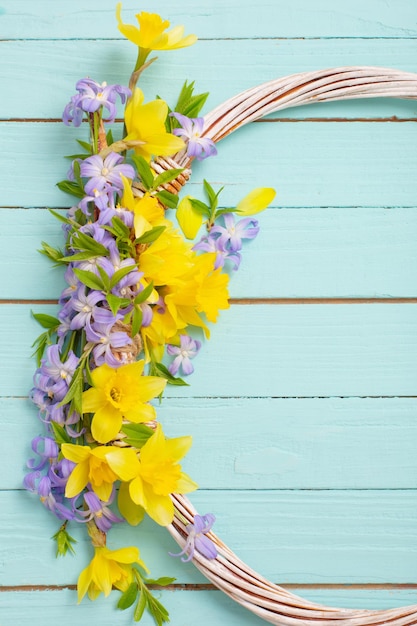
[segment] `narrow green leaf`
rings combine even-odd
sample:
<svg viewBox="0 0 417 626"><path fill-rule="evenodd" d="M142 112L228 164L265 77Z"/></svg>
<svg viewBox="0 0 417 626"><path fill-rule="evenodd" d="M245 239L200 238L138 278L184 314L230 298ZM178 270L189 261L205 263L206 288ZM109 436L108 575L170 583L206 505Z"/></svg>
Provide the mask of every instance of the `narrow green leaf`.
<svg viewBox="0 0 417 626"><path fill-rule="evenodd" d="M144 590L142 588L138 602L135 608L134 615L134 621L139 622L141 619L143 615L145 609L147 605L147 596Z"/></svg>
<svg viewBox="0 0 417 626"><path fill-rule="evenodd" d="M135 244L151 243L155 241L162 233L166 228L165 226L157 226L147 231L140 237L136 239L135 240Z"/></svg>
<svg viewBox="0 0 417 626"><path fill-rule="evenodd" d="M62 191L82 199L85 195L84 189L79 186L78 183L66 180L64 180L57 183L58 188Z"/></svg>
<svg viewBox="0 0 417 626"><path fill-rule="evenodd" d="M180 378L177 378L172 375L166 367L166 366L161 363L154 363L154 367L156 371L156 375L165 378L170 385L179 386L188 386L190 385Z"/></svg>
<svg viewBox="0 0 417 626"><path fill-rule="evenodd" d="M51 420L50 423L51 428L53 432L54 436L55 439L58 444L67 443L71 443L71 439L63 427L59 424Z"/></svg>
<svg viewBox="0 0 417 626"><path fill-rule="evenodd" d="M216 211L215 216L215 221L219 217L226 214L235 212L236 209L234 208L228 208L224 209L221 209Z"/></svg>
<svg viewBox="0 0 417 626"><path fill-rule="evenodd" d="M184 107L183 114L190 118L194 118L198 117L209 95L209 91L204 93L193 96L190 100Z"/></svg>
<svg viewBox="0 0 417 626"><path fill-rule="evenodd" d="M131 158L136 168L140 178L146 190L148 190L152 188L154 181L154 177L153 172L148 163L142 156L134 155Z"/></svg>
<svg viewBox="0 0 417 626"><path fill-rule="evenodd" d="M73 221L65 216L56 211L52 209L48 209L48 210L55 218L64 223L71 225L73 224Z"/></svg>
<svg viewBox="0 0 417 626"><path fill-rule="evenodd" d="M97 268L101 279L105 290L106 292L110 290L111 288L110 284L111 280L106 271L99 265L97 265Z"/></svg>
<svg viewBox="0 0 417 626"><path fill-rule="evenodd" d="M138 594L138 587L136 583L132 582L129 586L127 590L122 594L117 604L117 608L121 610L125 610L131 606L132 606L136 599Z"/></svg>
<svg viewBox="0 0 417 626"><path fill-rule="evenodd" d="M32 312L32 315L36 320L43 328L50 329L55 329L60 325L60 321L55 317L45 314Z"/></svg>
<svg viewBox="0 0 417 626"><path fill-rule="evenodd" d="M140 304L144 302L148 299L152 292L154 287L152 282L146 287L135 297L134 302L136 304Z"/></svg>
<svg viewBox="0 0 417 626"><path fill-rule="evenodd" d="M50 246L46 242L42 242L42 249L38 250L38 251L57 264L65 264L65 261L62 260L63 256L62 250L54 248Z"/></svg>
<svg viewBox="0 0 417 626"><path fill-rule="evenodd" d="M108 303L113 314L114 315L116 315L120 308L126 307L126 306L130 304L130 302L128 299L122 298L110 293L106 294L106 299Z"/></svg>
<svg viewBox="0 0 417 626"><path fill-rule="evenodd" d="M179 200L178 196L165 190L162 190L155 194L155 196L168 208L174 209L177 207Z"/></svg>
<svg viewBox="0 0 417 626"><path fill-rule="evenodd" d="M78 231L76 235L73 238L72 243L72 247L81 250L90 250L94 255L103 256L109 256L109 250L103 245L90 236Z"/></svg>
<svg viewBox="0 0 417 626"><path fill-rule="evenodd" d="M141 448L148 440L152 436L154 432L151 428L143 424L134 424L126 424L122 426L121 431L128 437L124 441L129 444L137 448Z"/></svg>
<svg viewBox="0 0 417 626"><path fill-rule="evenodd" d="M83 374L82 367L79 365L75 372L70 385L67 393L63 399L58 406L62 406L72 401L74 408L78 413L82 414L82 403L83 381Z"/></svg>
<svg viewBox="0 0 417 626"><path fill-rule="evenodd" d="M110 281L110 289L111 289L126 276L133 271L137 270L137 268L136 264L132 265L129 265L125 267L121 268L115 272Z"/></svg>
<svg viewBox="0 0 417 626"><path fill-rule="evenodd" d="M178 169L172 169L161 173L154 179L152 187L154 189L175 179L183 171L183 167Z"/></svg>
<svg viewBox="0 0 417 626"><path fill-rule="evenodd" d="M114 143L114 141L113 134L111 129L109 129L106 135L106 139L107 143L109 146Z"/></svg>
<svg viewBox="0 0 417 626"><path fill-rule="evenodd" d="M90 143L88 142L77 139L77 143L87 152L90 154L92 154L92 147Z"/></svg>
<svg viewBox="0 0 417 626"><path fill-rule="evenodd" d="M90 253L92 252L90 251L85 251L81 252L75 253L71 255L63 256L57 260L59 261L57 262L65 263L69 263L73 261L79 261L92 259L100 257L102 255Z"/></svg>
<svg viewBox="0 0 417 626"><path fill-rule="evenodd" d="M50 334L48 330L39 336L33 343L31 347L34 347L35 349L31 356L36 356L36 362L38 367L40 366L42 357L47 346L51 343L50 338Z"/></svg>
<svg viewBox="0 0 417 626"><path fill-rule="evenodd" d="M176 578L166 577L162 577L157 579L153 579L145 578L144 581L147 585L167 586L175 582Z"/></svg>
<svg viewBox="0 0 417 626"><path fill-rule="evenodd" d="M139 305L137 305L133 307L131 326L132 324L131 333L132 337L135 337L139 332L142 324L143 318L143 314L141 309Z"/></svg>
<svg viewBox="0 0 417 626"><path fill-rule="evenodd" d="M162 626L164 622L169 622L169 613L165 608L153 595L149 594L147 601L148 605L148 609L151 614L154 618L158 626Z"/></svg>
<svg viewBox="0 0 417 626"><path fill-rule="evenodd" d="M114 229L116 234L123 237L127 237L130 235L130 231L129 227L118 217L116 216L112 218L112 225Z"/></svg>
<svg viewBox="0 0 417 626"><path fill-rule="evenodd" d="M80 281L88 287L92 289L99 290L104 290L104 286L100 277L97 276L92 272L85 270L81 270L77 268L74 268L74 272Z"/></svg>
<svg viewBox="0 0 417 626"><path fill-rule="evenodd" d="M192 198L188 199L194 210L200 213L204 216L206 217L210 217L211 213L210 207L203 202L199 200Z"/></svg>

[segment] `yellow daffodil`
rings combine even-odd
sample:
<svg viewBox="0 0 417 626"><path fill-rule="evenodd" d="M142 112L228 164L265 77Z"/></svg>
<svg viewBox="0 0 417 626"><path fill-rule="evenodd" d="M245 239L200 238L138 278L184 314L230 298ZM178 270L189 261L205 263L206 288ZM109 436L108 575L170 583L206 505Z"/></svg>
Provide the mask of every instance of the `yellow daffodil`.
<svg viewBox="0 0 417 626"><path fill-rule="evenodd" d="M185 145L182 139L171 134L166 131L165 122L168 112L168 105L162 100L156 100L143 104L144 98L143 92L139 88L135 88L131 97L126 105L125 114L125 124L128 133L124 140L126 142L138 142L131 146L137 154L143 156L148 162L153 155L160 156L167 156L172 155L183 149Z"/></svg>
<svg viewBox="0 0 417 626"><path fill-rule="evenodd" d="M240 216L248 216L256 214L265 209L273 200L276 194L275 190L272 188L256 188L248 194L237 204L236 213Z"/></svg>
<svg viewBox="0 0 417 626"><path fill-rule="evenodd" d="M166 380L159 377L143 375L144 360L131 363L114 369L105 363L93 370L91 375L93 386L82 394L82 407L83 413L94 413L91 426L91 431L94 439L100 443L106 443L112 440L119 433L123 419L136 423L147 422L153 420L156 414L154 407L147 402L161 394L166 385Z"/></svg>
<svg viewBox="0 0 417 626"><path fill-rule="evenodd" d="M197 256L195 263L195 279L198 285L196 296L198 304L198 311L203 312L206 316L208 321L212 322L216 322L219 310L229 308L229 296L227 287L229 280L229 276L221 272L221 268L214 269L216 258L216 253L208 253Z"/></svg>
<svg viewBox="0 0 417 626"><path fill-rule="evenodd" d="M137 564L148 571L144 563L139 557L139 550L135 547L128 547L116 550L111 550L106 547L96 547L94 556L90 563L81 573L78 579L77 589L79 603L87 592L90 599L95 600L102 591L106 597L110 594L113 586L120 590L125 591L133 579L132 564Z"/></svg>
<svg viewBox="0 0 417 626"><path fill-rule="evenodd" d="M191 245L185 242L179 231L172 226L169 221L163 221L167 228L154 243L141 253L139 260L139 269L144 273L144 277L148 282L153 281L155 286L179 284L184 276L192 269L195 255L191 248Z"/></svg>
<svg viewBox="0 0 417 626"><path fill-rule="evenodd" d="M107 502L110 498L114 482L117 480L117 476L109 466L106 459L106 455L114 449L119 449L111 446L100 446L93 448L86 446L63 443L61 449L63 457L77 464L68 478L65 493L66 498L71 498L76 496L90 483L93 490L102 501Z"/></svg>
<svg viewBox="0 0 417 626"><path fill-rule="evenodd" d="M177 26L166 32L170 25L169 21L163 19L157 14L142 12L136 15L139 27L123 23L121 17L122 3L118 3L116 10L119 31L129 40L139 47L147 51L154 50L168 50L182 48L192 45L197 41L197 37L193 35L184 36L184 26Z"/></svg>
<svg viewBox="0 0 417 626"><path fill-rule="evenodd" d="M165 212L159 201L154 197L147 193L142 197L134 197L131 185L127 178L121 175L123 186L123 194L121 200L121 205L134 213L134 220L135 236L139 238L146 232L156 226L162 224L165 218Z"/></svg>
<svg viewBox="0 0 417 626"><path fill-rule="evenodd" d="M147 441L141 449L138 457L132 449L124 449L112 450L107 456L107 460L110 466L123 482L129 482L129 493L127 498L124 490L123 513L127 518L138 519L138 507L144 509L153 520L164 527L172 522L174 515L174 506L169 494L176 493L185 494L198 488L188 475L183 472L178 462L187 452L193 440L189 436L170 439L165 438L161 425L159 424L155 432Z"/></svg>

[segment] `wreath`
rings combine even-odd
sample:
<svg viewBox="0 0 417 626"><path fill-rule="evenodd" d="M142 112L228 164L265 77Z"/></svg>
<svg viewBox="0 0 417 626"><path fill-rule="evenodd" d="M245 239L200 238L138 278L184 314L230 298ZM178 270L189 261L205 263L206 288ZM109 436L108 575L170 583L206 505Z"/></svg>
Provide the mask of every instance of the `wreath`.
<svg viewBox="0 0 417 626"><path fill-rule="evenodd" d="M417 623L417 606L379 611L328 608L303 599L270 582L250 569L213 533L214 514L199 515L186 496L198 486L182 469L180 462L191 446L191 436L168 438L157 420L156 398L161 399L166 385L186 385L183 378L193 373L193 362L220 311L229 307L228 281L241 264L244 240L254 239L260 228L254 216L271 204L276 192L270 188L255 188L234 207L219 207L220 192L204 181L205 199L177 195L190 178L192 160L216 156L216 143L239 127L284 108L318 102L365 97L417 98L417 75L378 67L345 67L298 74L274 80L237 95L203 117L199 116L208 94L194 94L194 83L185 83L174 106L159 98L146 103L137 82L157 58L148 58L154 50L172 50L194 44L197 39L155 14L138 13L138 26L123 23L120 3L117 8L118 29L137 46L139 54L128 86L100 84L90 78L80 79L63 115L64 123L79 126L86 119L90 133L89 141L78 140L80 152L72 156L67 179L57 184L77 200L66 214L50 211L61 222L66 241L62 250L43 242L42 253L65 270L66 286L62 292L57 317L35 312L34 316L44 330L34 344L37 366L31 395L45 430L31 442L35 457L30 459L24 483L61 522L55 537L58 556L74 551L74 541L68 530L70 524L85 524L95 555L80 575L77 584L79 601L119 589L118 609L133 607L135 622L148 610L159 626L170 620L168 613L150 589L172 583L171 577L152 579L135 546L110 550L105 542L112 525L126 522L136 527L146 515L167 529L182 550L173 556L192 562L220 590L268 622L279 625L409 625ZM123 135L117 140L106 126L116 119L118 99L125 105Z"/></svg>

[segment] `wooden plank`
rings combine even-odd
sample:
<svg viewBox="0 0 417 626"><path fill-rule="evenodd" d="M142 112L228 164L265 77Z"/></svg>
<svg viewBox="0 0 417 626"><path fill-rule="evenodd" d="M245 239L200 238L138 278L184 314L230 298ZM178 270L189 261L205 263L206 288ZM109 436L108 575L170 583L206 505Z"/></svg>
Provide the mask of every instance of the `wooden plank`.
<svg viewBox="0 0 417 626"><path fill-rule="evenodd" d="M148 100L154 98L157 93L174 108L183 81L197 79L196 89L211 93L203 112L208 111L227 99L246 89L278 77L311 70L350 65L376 65L416 72L417 39L359 39L353 47L350 39L338 40L336 48L333 40L323 39L269 40L265 39L237 40L222 41L221 47L217 41L200 41L196 46L163 56L141 77L140 84ZM0 66L0 79L10 92L11 96L0 101L0 119L17 118L60 118L65 105L75 91L75 82L87 75L99 81L127 84L135 59L135 49L124 41L47 41L0 41L0 53L9 62ZM395 116L399 118L417 118L417 103L413 101L399 101L373 99L372 103L362 100L296 108L281 112L278 116L299 119L307 117L385 118ZM26 71L29 58L31 63L31 72Z"/></svg>
<svg viewBox="0 0 417 626"><path fill-rule="evenodd" d="M238 272L232 272L230 290L232 298L251 298L378 297L415 297L417 281L417 253L415 243L417 235L417 212L412 208L391 210L372 208L351 208L347 210L329 209L271 209L258 216L261 231L256 240L244 245L242 262ZM3 269L1 299L57 299L64 285L62 269L57 268L38 252L42 240L58 248L63 247L64 239L60 223L48 212L43 210L1 209L0 214L0 228L3 235L3 244L0 250L0 264ZM15 255L20 248L24 253Z"/></svg>
<svg viewBox="0 0 417 626"><path fill-rule="evenodd" d="M274 206L295 207L374 207L415 206L417 194L417 182L414 174L417 168L417 153L415 149L417 138L417 125L412 123L392 124L363 123L265 123L251 124L220 144L219 154L216 158L195 165L193 178L187 189L192 195L202 196L201 183L204 177L217 188L223 185L222 204L235 203L255 186L274 186L278 193ZM72 139L85 136L79 129L67 128L60 124L40 123L4 123L1 127L3 135L3 151L0 155L0 164L5 180L13 179L16 160L25 173L25 185L11 185L4 189L1 205L13 207L69 207L74 200L54 187L56 181L65 178L68 165L62 157L75 149Z"/></svg>
<svg viewBox="0 0 417 626"><path fill-rule="evenodd" d="M270 579L283 583L323 583L358 584L390 582L396 584L416 583L417 507L416 490L334 491L330 490L314 491L235 491L198 491L190 497L201 515L209 511L216 515L215 532L244 562ZM65 585L75 583L79 573L92 556L86 530L78 524L70 524L69 531L77 540L77 556L55 559L54 545L50 538L60 524L30 493L3 490L0 494L0 555L1 559L0 584L9 586L34 585ZM110 549L136 544L153 576L167 575L176 577L178 583L200 583L205 581L191 564L185 565L167 554L179 550L165 529L157 526L147 518L139 527L132 528L124 524L115 525L108 539Z"/></svg>
<svg viewBox="0 0 417 626"><path fill-rule="evenodd" d="M58 623L62 626L71 626L85 616L102 626L116 626L130 624L131 609L123 613L114 609L119 595L116 591L107 600L101 597L92 604L87 598L78 607L75 600L76 592L71 589L60 590L7 592L0 593L0 610L2 610L2 626L13 626L17 623L24 623L29 613L33 623L40 623L44 626L54 626ZM230 626L260 626L261 620L235 603L221 592L208 590L186 590L166 591L162 590L156 595L169 610L172 623L190 626L198 620L199 626L208 626L219 623L226 623ZM395 588L386 590L362 589L342 589L308 590L296 588L291 590L316 602L333 606L341 606L359 608L388 608L407 605L415 602L415 589L407 590ZM141 626L153 626L154 622L146 613L141 621Z"/></svg>
<svg viewBox="0 0 417 626"><path fill-rule="evenodd" d="M174 24L185 24L187 32L194 32L204 38L255 37L378 37L387 38L416 37L417 31L415 5L407 0L397 0L394 4L371 0L365 3L358 0L351 0L348 5L325 0L317 0L313 5L307 0L294 0L290 3L280 0L261 0L256 6L256 20L254 16L252 5L234 0L212 0L209 9L206 0L187 1L174 9L168 0L159 0L157 11ZM1 17L2 37L7 39L40 38L92 38L98 36L112 39L120 36L116 28L114 13L115 0L91 0L87 9L82 0L75 0L69 5L40 0L35 4L30 0L3 0ZM134 22L134 14L139 10L136 3L129 0L123 3L123 18L125 22ZM140 10L155 12L156 8L152 0L144 0L140 6Z"/></svg>
<svg viewBox="0 0 417 626"><path fill-rule="evenodd" d="M417 320L415 304L363 304L359 305L276 305L234 305L230 311L224 312L218 328L213 329L211 340L205 344L195 364L197 373L190 379L191 387L167 388L167 397L248 396L284 397L339 396L416 396L415 359L417 347ZM39 332L39 327L30 315L30 311L56 313L53 306L7 305L0 308L0 342L6 355L13 355L13 359L2 359L0 369L0 396L26 396L35 369L30 346Z"/></svg>
<svg viewBox="0 0 417 626"><path fill-rule="evenodd" d="M417 400L408 398L372 399L342 398L326 399L196 399L191 402L169 398L157 408L159 418L168 437L193 435L193 445L184 462L185 471L204 489L381 489L414 488L417 482L417 463L414 446L417 439ZM2 398L0 402L0 439L13 441L14 455L2 463L0 475L0 489L20 489L27 459L35 456L30 448L31 439L45 432L37 417L37 409L26 399Z"/></svg>

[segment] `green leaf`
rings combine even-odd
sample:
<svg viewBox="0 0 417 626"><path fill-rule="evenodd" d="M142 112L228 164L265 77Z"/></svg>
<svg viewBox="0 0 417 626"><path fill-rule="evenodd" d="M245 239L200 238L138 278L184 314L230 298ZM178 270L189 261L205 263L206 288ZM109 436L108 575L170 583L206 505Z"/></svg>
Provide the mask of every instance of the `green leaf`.
<svg viewBox="0 0 417 626"><path fill-rule="evenodd" d="M60 321L55 317L45 314L40 314L32 312L32 315L36 320L43 328L50 329L54 329L54 330L60 325Z"/></svg>
<svg viewBox="0 0 417 626"><path fill-rule="evenodd" d="M153 172L147 161L141 156L133 155L131 158L136 168L140 178L146 190L148 190L152 188L154 181L154 177Z"/></svg>
<svg viewBox="0 0 417 626"><path fill-rule="evenodd" d="M82 366L79 364L72 379L67 393L63 399L58 406L62 406L71 402L73 403L74 408L78 413L82 414L82 403L83 381L83 373Z"/></svg>
<svg viewBox="0 0 417 626"><path fill-rule="evenodd" d="M104 286L100 277L97 276L92 272L85 270L81 270L77 268L74 268L74 272L80 281L88 287L95 290L104 290Z"/></svg>
<svg viewBox="0 0 417 626"><path fill-rule="evenodd" d="M135 337L139 332L142 324L143 318L143 314L141 309L139 305L135 305L132 313L131 328L131 333L132 337Z"/></svg>
<svg viewBox="0 0 417 626"><path fill-rule="evenodd" d="M152 282L146 287L135 297L134 302L136 304L140 304L144 302L148 299L152 292L154 287L153 286L153 282Z"/></svg>
<svg viewBox="0 0 417 626"><path fill-rule="evenodd" d="M113 314L114 315L116 315L120 308L128 306L130 304L130 300L123 298L120 297L110 293L106 294L106 299L108 303Z"/></svg>
<svg viewBox="0 0 417 626"><path fill-rule="evenodd" d="M206 217L210 217L211 213L210 207L203 202L197 199L191 198L189 200L194 210L200 213L204 216Z"/></svg>
<svg viewBox="0 0 417 626"><path fill-rule="evenodd" d="M150 428L143 424L134 424L130 423L122 426L121 431L128 437L124 441L130 445L139 449L144 445L153 434L155 432Z"/></svg>
<svg viewBox="0 0 417 626"><path fill-rule="evenodd" d="M127 275L133 271L137 270L137 265L135 264L133 265L129 265L125 267L121 268L115 272L110 281L110 289L111 289Z"/></svg>
<svg viewBox="0 0 417 626"><path fill-rule="evenodd" d="M105 290L106 292L110 290L111 289L110 282L111 282L110 278L107 273L101 266L97 265L97 268L101 279Z"/></svg>
<svg viewBox="0 0 417 626"><path fill-rule="evenodd" d="M74 236L72 240L71 244L74 249L78 249L82 251L91 251L93 256L109 256L109 250L103 245L90 236L78 231Z"/></svg>
<svg viewBox="0 0 417 626"><path fill-rule="evenodd" d="M155 194L155 196L168 208L174 209L177 207L179 199L178 196L172 193L165 190L162 190Z"/></svg>
<svg viewBox="0 0 417 626"><path fill-rule="evenodd" d="M175 179L183 170L183 168L179 168L177 169L171 169L167 171L163 172L156 177L153 182L153 189L154 189Z"/></svg>
<svg viewBox="0 0 417 626"><path fill-rule="evenodd" d="M151 614L154 618L158 626L162 626L164 622L169 622L169 613L161 603L153 596L149 594L147 599L148 609Z"/></svg>
<svg viewBox="0 0 417 626"><path fill-rule="evenodd" d="M125 610L131 606L132 606L136 599L138 594L138 587L136 583L132 582L129 586L127 590L123 593L118 602L117 607L118 609Z"/></svg>
<svg viewBox="0 0 417 626"><path fill-rule="evenodd" d="M198 117L198 116L206 101L209 94L208 92L194 95L194 81L189 84L185 81L173 111L183 114L188 117L193 118Z"/></svg>
<svg viewBox="0 0 417 626"><path fill-rule="evenodd" d="M134 615L134 621L138 622L139 621L140 621L143 615L145 609L147 605L147 595L144 589L142 588L138 602L135 608Z"/></svg>
<svg viewBox="0 0 417 626"><path fill-rule="evenodd" d="M48 209L49 212L57 219L62 222L66 224L73 225L74 222L72 220L52 209Z"/></svg>
<svg viewBox="0 0 417 626"><path fill-rule="evenodd" d="M65 261L62 260L63 256L63 251L59 249L51 247L46 242L42 242L42 249L38 250L38 251L57 264L65 264Z"/></svg>
<svg viewBox="0 0 417 626"><path fill-rule="evenodd" d="M71 443L71 439L63 427L59 424L51 420L50 423L51 428L53 432L54 436L55 439L58 444L67 443Z"/></svg>
<svg viewBox="0 0 417 626"><path fill-rule="evenodd" d="M106 139L108 146L109 146L114 143L114 141L113 134L111 129L109 129L106 135Z"/></svg>
<svg viewBox="0 0 417 626"><path fill-rule="evenodd" d="M145 578L144 581L147 585L167 586L175 582L176 578L166 577L160 577L162 578L155 579L151 579Z"/></svg>
<svg viewBox="0 0 417 626"><path fill-rule="evenodd" d="M140 237L136 239L135 240L135 244L139 244L150 243L154 242L162 233L166 228L165 226L157 226L147 231Z"/></svg>
<svg viewBox="0 0 417 626"><path fill-rule="evenodd" d="M71 536L70 536L66 530L66 523L64 523L56 533L51 538L56 541L57 547L56 556L65 556L69 552L75 555L75 551L72 544L78 542Z"/></svg>
<svg viewBox="0 0 417 626"><path fill-rule="evenodd" d="M76 141L84 150L90 154L92 154L92 147L90 143L77 139Z"/></svg>
<svg viewBox="0 0 417 626"><path fill-rule="evenodd" d="M228 213L233 213L237 209L233 208L225 208L227 209L223 209L216 211L215 216L215 220L217 220L217 218Z"/></svg>
<svg viewBox="0 0 417 626"><path fill-rule="evenodd" d="M130 233L130 229L129 228L119 217L116 216L112 218L112 225L114 230L114 234L121 237L129 237Z"/></svg>
<svg viewBox="0 0 417 626"><path fill-rule="evenodd" d="M35 347L35 349L31 356L35 356L38 368L40 366L42 357L47 346L51 344L50 335L50 331L46 331L39 336L33 343L31 347Z"/></svg>
<svg viewBox="0 0 417 626"><path fill-rule="evenodd" d="M212 209L216 209L218 202L218 196L211 185L209 184L207 180L204 179L203 183L204 189L209 199L210 205Z"/></svg>
<svg viewBox="0 0 417 626"><path fill-rule="evenodd" d="M166 366L161 363L154 363L153 366L155 371L155 375L159 376L167 380L168 384L176 386L188 386L190 385L180 378L177 378L172 375L166 367Z"/></svg>
<svg viewBox="0 0 417 626"><path fill-rule="evenodd" d="M84 189L77 184L79 183L66 180L64 180L57 183L58 188L62 191L82 199L85 195Z"/></svg>

